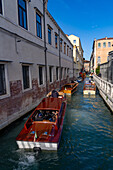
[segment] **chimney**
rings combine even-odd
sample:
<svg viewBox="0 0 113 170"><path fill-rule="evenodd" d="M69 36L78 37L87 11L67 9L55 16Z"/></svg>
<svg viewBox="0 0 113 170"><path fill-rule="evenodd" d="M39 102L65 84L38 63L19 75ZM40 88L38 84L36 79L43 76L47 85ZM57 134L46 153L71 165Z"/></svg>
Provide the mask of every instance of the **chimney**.
<svg viewBox="0 0 113 170"><path fill-rule="evenodd" d="M107 37L104 38L107 40Z"/></svg>

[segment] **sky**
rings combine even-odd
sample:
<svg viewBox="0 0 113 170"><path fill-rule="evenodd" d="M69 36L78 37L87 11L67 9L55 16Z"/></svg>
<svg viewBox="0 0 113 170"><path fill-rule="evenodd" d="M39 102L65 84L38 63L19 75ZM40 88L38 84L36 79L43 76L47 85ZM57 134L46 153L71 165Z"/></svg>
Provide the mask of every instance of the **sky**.
<svg viewBox="0 0 113 170"><path fill-rule="evenodd" d="M84 57L86 60L90 60L90 58L92 50L93 42L95 38L98 39L106 37L113 37L113 0L65 0L48 0L48 9L51 14L61 28L64 32L64 33L69 35L73 34L79 37L80 37L81 42L84 52Z"/></svg>

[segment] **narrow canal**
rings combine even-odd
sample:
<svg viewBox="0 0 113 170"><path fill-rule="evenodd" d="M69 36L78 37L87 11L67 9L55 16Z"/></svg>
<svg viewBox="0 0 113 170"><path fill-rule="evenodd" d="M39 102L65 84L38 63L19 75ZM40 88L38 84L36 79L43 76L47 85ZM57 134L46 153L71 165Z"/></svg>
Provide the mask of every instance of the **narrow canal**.
<svg viewBox="0 0 113 170"><path fill-rule="evenodd" d="M80 83L77 91L71 96L67 97L68 104L65 117L63 129L60 146L59 150L54 152L48 151L43 151L38 154L30 151L26 151L18 149L15 139L19 133L28 117L28 116L19 121L15 123L4 131L0 136L0 170L19 170L23 169L27 170L48 169L90 169L109 169L113 169L113 116L109 110L105 105L101 97L97 93L96 97L83 97L82 91L83 89L83 83Z"/></svg>

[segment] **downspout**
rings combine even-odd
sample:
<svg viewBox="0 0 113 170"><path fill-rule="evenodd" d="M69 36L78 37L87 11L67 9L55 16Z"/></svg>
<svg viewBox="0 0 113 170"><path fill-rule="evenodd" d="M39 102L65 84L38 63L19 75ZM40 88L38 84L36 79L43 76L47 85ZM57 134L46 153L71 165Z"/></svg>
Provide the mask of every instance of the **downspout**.
<svg viewBox="0 0 113 170"><path fill-rule="evenodd" d="M46 31L45 18L45 6L46 0L43 0L43 16L44 30L44 46L45 60L45 68L46 82L46 95L48 92L48 86L47 73L47 53L46 40Z"/></svg>
<svg viewBox="0 0 113 170"><path fill-rule="evenodd" d="M59 88L61 91L61 58L60 45L60 29L58 29L59 37L59 67L60 71L59 74L60 72L59 79Z"/></svg>

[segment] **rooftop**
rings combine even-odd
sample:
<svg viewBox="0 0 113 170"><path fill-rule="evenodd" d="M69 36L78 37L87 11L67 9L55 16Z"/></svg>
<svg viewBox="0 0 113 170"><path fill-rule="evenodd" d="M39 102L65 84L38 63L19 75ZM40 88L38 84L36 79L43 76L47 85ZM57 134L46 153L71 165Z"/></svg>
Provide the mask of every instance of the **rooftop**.
<svg viewBox="0 0 113 170"><path fill-rule="evenodd" d="M105 38L97 39L97 41L100 40L108 40L113 39L113 37L108 37L110 38L106 37Z"/></svg>

